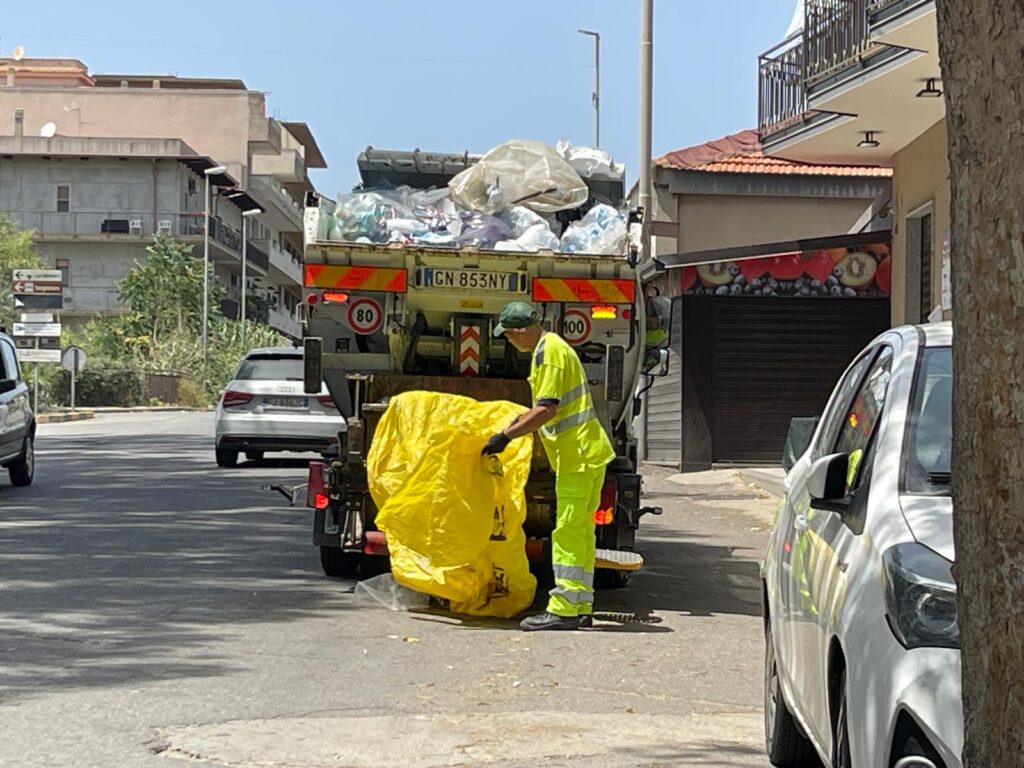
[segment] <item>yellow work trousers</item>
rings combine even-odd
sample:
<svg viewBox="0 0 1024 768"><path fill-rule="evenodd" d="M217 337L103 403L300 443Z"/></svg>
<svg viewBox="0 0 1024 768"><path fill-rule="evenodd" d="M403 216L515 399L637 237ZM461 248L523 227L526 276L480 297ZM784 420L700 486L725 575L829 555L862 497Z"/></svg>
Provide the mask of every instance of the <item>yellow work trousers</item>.
<svg viewBox="0 0 1024 768"><path fill-rule="evenodd" d="M595 513L600 503L606 468L602 467L556 477L557 516L552 539L552 553L555 587L550 593L547 612L566 617L592 614L593 610L593 590L596 550Z"/></svg>

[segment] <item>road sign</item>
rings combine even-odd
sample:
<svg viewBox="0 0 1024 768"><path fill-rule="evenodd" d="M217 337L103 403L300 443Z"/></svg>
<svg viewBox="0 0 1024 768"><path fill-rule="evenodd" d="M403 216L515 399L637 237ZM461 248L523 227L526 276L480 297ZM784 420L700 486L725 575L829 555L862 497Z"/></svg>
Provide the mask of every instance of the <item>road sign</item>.
<svg viewBox="0 0 1024 768"><path fill-rule="evenodd" d="M18 351L17 355L20 362L47 363L61 363L61 351L57 349L50 350L46 349L24 349Z"/></svg>
<svg viewBox="0 0 1024 768"><path fill-rule="evenodd" d="M87 360L85 352L79 347L75 346L71 346L64 350L61 360L62 367L67 370L72 371L80 370Z"/></svg>
<svg viewBox="0 0 1024 768"><path fill-rule="evenodd" d="M565 311L562 321L562 335L565 341L571 345L575 346L583 343L589 338L592 328L590 319L585 311L575 308L571 308Z"/></svg>
<svg viewBox="0 0 1024 768"><path fill-rule="evenodd" d="M15 309L32 311L37 310L59 310L63 308L63 293L55 293L53 294L27 294L15 295L14 300Z"/></svg>
<svg viewBox="0 0 1024 768"><path fill-rule="evenodd" d="M55 322L55 318L53 312L22 312L18 314L17 320L20 322L29 323L50 323Z"/></svg>
<svg viewBox="0 0 1024 768"><path fill-rule="evenodd" d="M383 323L383 309L380 303L375 299L363 297L355 300L349 307L347 314L348 324L355 333L361 335L369 335L379 330Z"/></svg>
<svg viewBox="0 0 1024 768"><path fill-rule="evenodd" d="M61 337L62 325L54 322L46 323L29 323L15 322L13 325L13 331L12 336L17 337Z"/></svg>
<svg viewBox="0 0 1024 768"><path fill-rule="evenodd" d="M58 294L63 292L63 287L61 283L36 282L24 281L15 281L12 285L12 291L16 294Z"/></svg>
<svg viewBox="0 0 1024 768"><path fill-rule="evenodd" d="M13 282L23 281L34 282L52 282L61 283L63 276L61 270L18 269L14 269L12 277Z"/></svg>

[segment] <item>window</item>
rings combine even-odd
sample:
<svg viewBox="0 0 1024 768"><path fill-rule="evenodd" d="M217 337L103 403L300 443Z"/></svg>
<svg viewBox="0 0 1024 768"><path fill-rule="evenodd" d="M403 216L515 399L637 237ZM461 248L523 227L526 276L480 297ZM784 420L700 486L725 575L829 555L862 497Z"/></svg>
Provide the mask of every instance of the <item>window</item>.
<svg viewBox="0 0 1024 768"><path fill-rule="evenodd" d="M885 405L891 374L893 350L885 346L876 359L847 412L841 424L833 453L845 453L850 456L850 468L848 476L848 491L851 492L857 488L863 475L863 467L867 465L871 452L872 442Z"/></svg>
<svg viewBox="0 0 1024 768"><path fill-rule="evenodd" d="M65 213L70 211L70 187L66 185L57 185L57 212L61 212Z"/></svg>
<svg viewBox="0 0 1024 768"><path fill-rule="evenodd" d="M915 377L909 421L908 437L904 454L905 476L905 489L908 493L927 495L950 495L952 431L952 352L950 347L925 348Z"/></svg>
<svg viewBox="0 0 1024 768"><path fill-rule="evenodd" d="M813 454L814 458L819 458L830 453L835 441L844 416L865 372L875 357L875 349L861 357L850 369L837 387L828 407L823 415L819 439Z"/></svg>
<svg viewBox="0 0 1024 768"><path fill-rule="evenodd" d="M55 266L61 273L61 279L62 285L66 287L70 285L70 264L68 259L56 259Z"/></svg>
<svg viewBox="0 0 1024 768"><path fill-rule="evenodd" d="M20 380L21 378L20 371L14 349L9 342L5 341L0 342L0 352L2 356L3 367L2 378Z"/></svg>
<svg viewBox="0 0 1024 768"><path fill-rule="evenodd" d="M297 355L261 355L248 358L242 363L235 377L236 380L273 380L302 381L304 373L302 357Z"/></svg>
<svg viewBox="0 0 1024 768"><path fill-rule="evenodd" d="M198 190L197 179L194 177L189 177L187 183L187 189L189 195L194 195L198 194Z"/></svg>

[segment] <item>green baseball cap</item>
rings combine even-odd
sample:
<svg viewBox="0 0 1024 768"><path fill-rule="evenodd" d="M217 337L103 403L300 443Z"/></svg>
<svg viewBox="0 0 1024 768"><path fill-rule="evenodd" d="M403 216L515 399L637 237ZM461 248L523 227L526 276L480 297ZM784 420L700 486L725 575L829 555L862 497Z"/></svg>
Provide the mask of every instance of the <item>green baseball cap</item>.
<svg viewBox="0 0 1024 768"><path fill-rule="evenodd" d="M499 321L494 330L494 336L499 337L508 329L520 329L529 327L538 322L538 313L530 304L520 301L514 301L505 305L501 311Z"/></svg>

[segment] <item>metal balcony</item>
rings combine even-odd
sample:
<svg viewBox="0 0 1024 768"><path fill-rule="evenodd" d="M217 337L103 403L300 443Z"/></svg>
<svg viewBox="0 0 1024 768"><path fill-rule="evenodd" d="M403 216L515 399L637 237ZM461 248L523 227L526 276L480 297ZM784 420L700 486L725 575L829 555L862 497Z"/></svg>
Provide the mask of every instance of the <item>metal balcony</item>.
<svg viewBox="0 0 1024 768"><path fill-rule="evenodd" d="M798 34L789 38L760 56L759 65L758 127L761 136L778 131L801 121L808 112L807 97L803 74L804 50L802 35Z"/></svg>
<svg viewBox="0 0 1024 768"><path fill-rule="evenodd" d="M807 0L805 7L803 36L805 49L803 77L806 86L810 87L853 63L871 47L869 32L868 13L872 0Z"/></svg>

